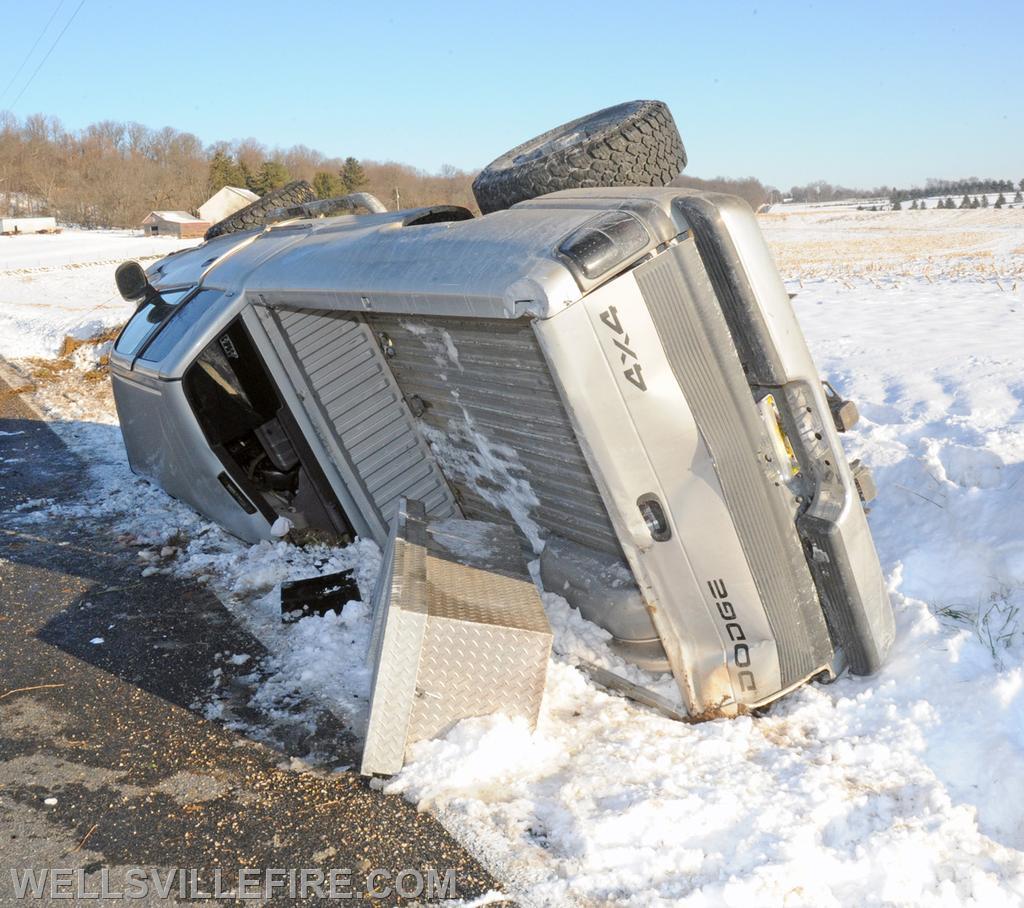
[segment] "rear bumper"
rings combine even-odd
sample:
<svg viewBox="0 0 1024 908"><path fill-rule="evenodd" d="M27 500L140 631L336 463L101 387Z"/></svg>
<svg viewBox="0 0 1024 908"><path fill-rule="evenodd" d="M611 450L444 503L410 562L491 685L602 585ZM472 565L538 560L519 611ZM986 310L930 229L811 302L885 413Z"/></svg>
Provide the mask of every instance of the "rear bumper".
<svg viewBox="0 0 1024 908"><path fill-rule="evenodd" d="M796 523L835 646L854 673L868 674L878 670L891 648L895 633L894 618L885 583L854 480L829 411L821 383L783 285L753 215L744 203L730 196L707 194L682 197L674 203L691 227L754 393L773 393L800 467L805 502Z"/></svg>

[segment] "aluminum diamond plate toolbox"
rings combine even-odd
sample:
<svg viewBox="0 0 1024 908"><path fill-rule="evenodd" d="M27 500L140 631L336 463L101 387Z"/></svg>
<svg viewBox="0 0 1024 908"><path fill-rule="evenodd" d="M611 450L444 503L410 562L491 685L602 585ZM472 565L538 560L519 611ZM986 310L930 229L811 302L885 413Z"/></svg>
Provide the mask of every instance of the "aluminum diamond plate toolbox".
<svg viewBox="0 0 1024 908"><path fill-rule="evenodd" d="M408 747L414 742L442 735L463 718L500 713L524 717L535 726L543 693L552 634L536 588L526 568L520 540L511 526L459 519L429 521L421 502L400 500L374 598L374 624L368 656L374 666L370 717L361 769L363 775L397 773L402 767Z"/></svg>

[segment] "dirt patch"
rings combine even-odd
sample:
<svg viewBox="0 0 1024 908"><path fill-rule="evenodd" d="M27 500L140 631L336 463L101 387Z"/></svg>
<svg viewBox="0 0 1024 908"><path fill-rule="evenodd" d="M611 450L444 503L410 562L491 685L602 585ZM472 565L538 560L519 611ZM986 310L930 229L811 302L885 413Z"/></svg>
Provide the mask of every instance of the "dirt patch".
<svg viewBox="0 0 1024 908"><path fill-rule="evenodd" d="M31 378L40 383L46 383L58 380L62 373L72 370L74 366L67 358L56 359L30 358L22 361L25 366L29 369Z"/></svg>
<svg viewBox="0 0 1024 908"><path fill-rule="evenodd" d="M65 337L58 355L61 359L69 357L79 348L90 345L96 345L114 341L120 332L121 326L120 325L108 329L97 335L87 338L74 338L70 336Z"/></svg>

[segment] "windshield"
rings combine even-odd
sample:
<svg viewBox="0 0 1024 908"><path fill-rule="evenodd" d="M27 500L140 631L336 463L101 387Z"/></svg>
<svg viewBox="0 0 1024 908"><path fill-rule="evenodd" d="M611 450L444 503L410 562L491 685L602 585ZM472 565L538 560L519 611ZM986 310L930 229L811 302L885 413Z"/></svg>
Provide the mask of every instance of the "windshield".
<svg viewBox="0 0 1024 908"><path fill-rule="evenodd" d="M184 304L176 307L169 319L164 320L163 327L156 328L158 332L152 339L147 341L138 355L140 359L150 362L160 362L175 349L209 307L211 301L222 294L221 290L201 289Z"/></svg>
<svg viewBox="0 0 1024 908"><path fill-rule="evenodd" d="M135 310L114 346L118 353L128 356L134 356L146 341L171 315L177 309L178 305L193 289L186 287L179 290L165 290L144 303Z"/></svg>
<svg viewBox="0 0 1024 908"><path fill-rule="evenodd" d="M134 356L146 341L154 332L176 309L179 303L190 293L193 287L162 291L141 305L125 326L115 344L115 351L126 356Z"/></svg>

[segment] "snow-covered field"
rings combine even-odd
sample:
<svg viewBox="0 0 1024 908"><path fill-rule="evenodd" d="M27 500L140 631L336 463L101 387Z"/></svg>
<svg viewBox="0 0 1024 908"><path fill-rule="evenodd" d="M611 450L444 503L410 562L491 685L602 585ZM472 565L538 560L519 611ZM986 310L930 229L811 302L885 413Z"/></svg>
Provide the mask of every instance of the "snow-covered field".
<svg viewBox="0 0 1024 908"><path fill-rule="evenodd" d="M88 231L70 229L59 235L0 236L0 357L52 356L60 351L65 337L82 338L93 336L124 321L134 309L117 294L113 282L113 269L126 259L137 259L146 264L177 249L194 245L200 241L141 235L133 231Z"/></svg>
<svg viewBox="0 0 1024 908"><path fill-rule="evenodd" d="M599 690L573 666L581 658L622 670L604 644L605 633L581 620L557 596L545 595L557 639L538 731L500 717L464 722L443 740L420 744L406 769L383 786L431 811L488 865L523 905L1022 905L1024 897L1024 437L1024 210L999 212L809 212L762 218L820 370L860 405L862 421L846 438L848 452L871 465L880 491L869 517L896 608L898 634L892 658L879 675L802 688L764 715L685 726ZM128 472L106 383L81 380L88 356L59 369L25 361L19 366L40 376L36 400L90 465L95 494L61 510L111 524L139 549L140 572L171 571L206 579L267 647L257 699L270 710L310 697L344 715L357 730L365 719L367 607L350 604L342 614L281 626L277 601L280 580L354 565L366 599L380 558L369 541L345 549L241 544ZM0 246L0 319L6 318L11 287L19 287L19 319L0 322L6 356L51 350L62 325L82 316L62 302L69 297L84 308L112 295L87 268L42 270L30 286L7 282L13 269ZM207 714L231 722L213 677ZM41 501L14 518L45 522L54 507Z"/></svg>
<svg viewBox="0 0 1024 908"><path fill-rule="evenodd" d="M861 280L891 286L910 281L934 282L949 279L965 279L999 283L1005 291L1024 281L1024 208L1010 209L878 212L829 210L771 213L759 218L784 275L798 280L831 279L850 289Z"/></svg>

